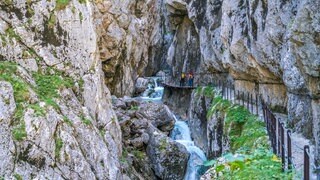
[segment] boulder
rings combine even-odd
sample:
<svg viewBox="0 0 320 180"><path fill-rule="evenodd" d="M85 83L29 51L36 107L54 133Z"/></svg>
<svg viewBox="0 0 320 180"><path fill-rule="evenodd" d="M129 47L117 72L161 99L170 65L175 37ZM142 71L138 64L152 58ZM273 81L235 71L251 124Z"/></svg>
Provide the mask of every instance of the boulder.
<svg viewBox="0 0 320 180"><path fill-rule="evenodd" d="M164 71L160 71L156 73L157 78L158 77L162 77L166 76L166 73Z"/></svg>
<svg viewBox="0 0 320 180"><path fill-rule="evenodd" d="M144 78L138 78L135 83L135 93L138 94L139 94L143 92L147 89L149 80Z"/></svg>
<svg viewBox="0 0 320 180"><path fill-rule="evenodd" d="M153 169L157 177L166 180L173 179L177 180L184 179L185 174L189 156L187 149L182 144L175 142L160 132L154 129L150 128L149 131L150 139L147 148L147 154L150 159L152 169Z"/></svg>
<svg viewBox="0 0 320 180"><path fill-rule="evenodd" d="M169 132L173 129L175 121L175 120L174 116L167 106L162 104L148 103L144 103L144 105L143 103L137 112L136 111L136 116L139 118L144 118L150 121L152 125L164 132Z"/></svg>

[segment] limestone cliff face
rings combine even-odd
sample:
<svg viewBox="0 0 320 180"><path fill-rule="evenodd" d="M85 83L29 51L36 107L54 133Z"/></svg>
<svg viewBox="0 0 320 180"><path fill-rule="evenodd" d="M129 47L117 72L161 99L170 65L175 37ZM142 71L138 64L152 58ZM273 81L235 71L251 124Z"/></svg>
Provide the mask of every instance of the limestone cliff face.
<svg viewBox="0 0 320 180"><path fill-rule="evenodd" d="M301 132L307 137L314 139L318 148L319 146L319 127L320 69L320 50L319 37L320 33L319 12L320 4L318 0L286 1L262 0L220 0L212 1L206 0L202 1L192 0L167 0L168 7L174 12L183 10L183 19L187 19L178 23L175 39L177 42L186 40L180 38L184 32L180 26L185 26L187 21L192 21L187 26L194 28L196 33L191 36L198 40L200 55L197 59L198 66L190 66L185 69L198 72L207 71L214 73L228 72L235 81L236 88L261 94L264 99L270 102L275 111L288 113L288 123L295 129ZM183 44L184 48L172 43L168 53L168 62L171 62L171 56L177 59L186 57L175 51L177 49L188 49L188 45ZM185 58L182 63L175 65L172 69L173 75L185 70L180 70L192 58ZM316 153L319 155L319 147ZM179 68L178 72L174 72Z"/></svg>
<svg viewBox="0 0 320 180"><path fill-rule="evenodd" d="M163 5L163 0L147 0L137 1L127 0L123 1L117 0L113 0L109 1L102 1L97 3L98 13L95 14L95 18L98 20L100 37L98 41L100 56L101 62L102 60L106 83L110 89L112 93L118 96L128 95L132 95L134 91L134 83L139 76L149 76L153 75L161 69L159 68L164 66L167 49L167 47L172 38L166 28L166 10Z"/></svg>
<svg viewBox="0 0 320 180"><path fill-rule="evenodd" d="M110 93L104 82L104 77L98 43L102 35L96 32L98 20L93 18L98 9L96 5L85 1L51 1L8 0L0 2L0 58L0 132L1 136L0 151L0 175L6 179L22 177L26 179L121 179L119 157L121 153L121 132L116 116L111 107L111 98Z"/></svg>

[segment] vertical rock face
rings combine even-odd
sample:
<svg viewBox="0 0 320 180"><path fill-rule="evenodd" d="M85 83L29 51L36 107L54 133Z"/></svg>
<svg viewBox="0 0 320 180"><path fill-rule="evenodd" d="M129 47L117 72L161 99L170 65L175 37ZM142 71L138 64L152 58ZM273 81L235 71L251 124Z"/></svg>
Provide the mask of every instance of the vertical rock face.
<svg viewBox="0 0 320 180"><path fill-rule="evenodd" d="M228 72L236 82L249 81L254 84L254 92L261 93L263 98L273 103L274 110L288 113L290 123L295 130L302 132L305 136L316 140L317 147L319 144L317 131L311 127L318 123L319 119L315 111L320 105L318 104L320 89L320 63L319 59L320 53L319 35L320 31L319 13L320 3L316 0L289 1L261 0L222 0L212 1L206 0L202 1L190 0L181 1L175 0L167 2L169 12L180 12L184 19L191 21L189 26L193 26L196 33L192 35L198 40L200 55L195 62L199 68L197 72L203 71L218 72ZM172 57L183 59L181 63L175 64L171 71L175 74L180 74L185 66L191 65L182 53L173 51L171 47L168 52L168 62L172 62ZM187 44L182 48L173 43L186 40L179 34L184 32L180 25L188 21L184 20L177 23L171 22L171 26L176 27L176 34L171 46L186 49L190 48ZM239 83L238 88L246 90L245 84Z"/></svg>
<svg viewBox="0 0 320 180"><path fill-rule="evenodd" d="M183 89L173 88L167 87L166 89L165 87L163 98L163 103L167 105L175 112L183 116L187 116L190 104L192 91L194 89Z"/></svg>
<svg viewBox="0 0 320 180"><path fill-rule="evenodd" d="M98 19L94 19L97 8L94 4L84 1L39 1L9 0L0 2L0 90L0 111L1 139L0 148L1 152L0 175L6 179L18 178L35 179L121 179L119 157L121 153L121 133L117 118L111 107L111 98L110 93L104 82L104 78L98 44L100 37L96 32Z"/></svg>
<svg viewBox="0 0 320 180"><path fill-rule="evenodd" d="M192 130L191 134L196 145L205 151L207 158L211 159L219 157L228 150L229 150L227 138L224 135L225 113L217 111L210 117L208 117L208 112L211 108L212 104L213 95L209 93L204 93L205 89L200 89L202 90L197 90L192 92L190 107L190 110L188 115L188 119L189 125Z"/></svg>
<svg viewBox="0 0 320 180"><path fill-rule="evenodd" d="M135 80L140 76L149 75L153 75L161 69L159 68L165 65L166 50L171 38L166 29L166 19L164 15L166 10L163 6L163 0L147 0L137 1L127 0L123 1L115 0L110 1L102 1L97 3L97 8L98 10L95 16L98 21L99 27L99 34L101 34L98 40L100 59L103 64L103 68L105 75L105 80L112 93L118 96L129 95L133 95Z"/></svg>

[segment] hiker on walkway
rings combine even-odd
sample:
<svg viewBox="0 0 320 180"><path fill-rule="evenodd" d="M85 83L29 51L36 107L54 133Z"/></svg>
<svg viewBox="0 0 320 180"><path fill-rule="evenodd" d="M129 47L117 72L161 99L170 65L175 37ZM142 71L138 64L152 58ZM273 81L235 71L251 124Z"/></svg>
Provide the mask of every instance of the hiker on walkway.
<svg viewBox="0 0 320 180"><path fill-rule="evenodd" d="M184 72L182 72L180 82L180 86L184 86L185 84L185 82L186 76Z"/></svg>
<svg viewBox="0 0 320 180"><path fill-rule="evenodd" d="M193 87L193 82L194 78L193 73L191 70L188 75L188 85L191 87Z"/></svg>

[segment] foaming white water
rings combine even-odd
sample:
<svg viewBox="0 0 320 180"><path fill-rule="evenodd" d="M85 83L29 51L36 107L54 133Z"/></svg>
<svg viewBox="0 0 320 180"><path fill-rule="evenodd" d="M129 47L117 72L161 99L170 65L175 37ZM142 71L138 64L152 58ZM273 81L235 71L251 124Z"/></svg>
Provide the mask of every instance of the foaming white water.
<svg viewBox="0 0 320 180"><path fill-rule="evenodd" d="M153 84L148 84L148 88L146 90L142 95L143 96L139 97L140 99L148 101L148 100L153 101L161 101L163 95L164 87L160 86L159 87L158 81L159 77L151 77L151 83Z"/></svg>
<svg viewBox="0 0 320 180"><path fill-rule="evenodd" d="M187 150L190 154L190 158L189 158L187 170L185 176L185 180L196 180L200 179L200 169L203 162L207 160L207 159L204 153L201 149L194 145L194 143L191 139L190 130L186 122L178 120L174 115L176 122L173 130L171 133L171 138L175 140L176 142L180 143L185 146Z"/></svg>

